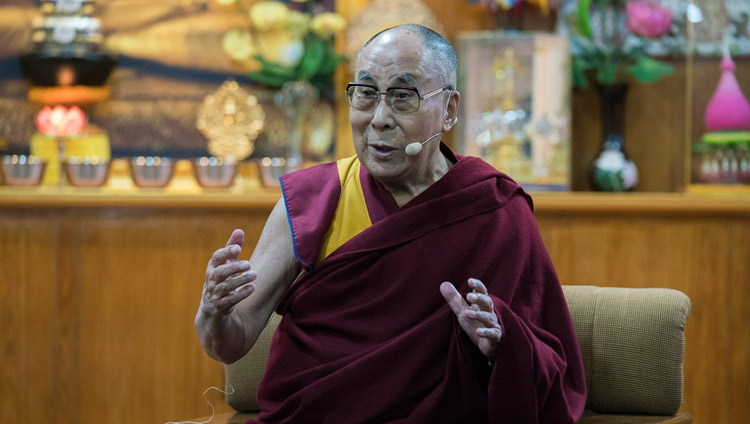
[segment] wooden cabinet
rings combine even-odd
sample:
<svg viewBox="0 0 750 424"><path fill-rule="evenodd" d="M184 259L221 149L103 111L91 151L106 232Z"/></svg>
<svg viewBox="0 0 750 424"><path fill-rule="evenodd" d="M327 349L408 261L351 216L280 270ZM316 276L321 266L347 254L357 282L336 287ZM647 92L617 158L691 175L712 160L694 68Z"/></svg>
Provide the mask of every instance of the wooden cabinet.
<svg viewBox="0 0 750 424"><path fill-rule="evenodd" d="M168 195L158 192L113 193L102 191L44 189L29 190L0 187L0 361L0 423L158 423L211 414L201 395L209 386L223 386L222 367L204 355L192 326L199 302L206 262L215 249L224 245L233 228L243 228L247 235L245 257L249 254L280 191L260 190L237 194ZM563 283L637 287L666 287L678 289L692 297L693 309L687 324L684 411L691 412L697 422L750 422L750 329L750 199L673 194L638 194L616 195L568 193L534 195L540 230ZM214 390L207 395L220 412L230 410Z"/></svg>

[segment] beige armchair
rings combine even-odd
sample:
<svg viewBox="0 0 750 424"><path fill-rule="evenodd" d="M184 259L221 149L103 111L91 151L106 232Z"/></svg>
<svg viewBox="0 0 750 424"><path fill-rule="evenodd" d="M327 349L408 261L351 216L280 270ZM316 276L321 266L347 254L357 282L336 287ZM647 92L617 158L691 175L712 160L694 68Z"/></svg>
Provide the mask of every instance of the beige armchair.
<svg viewBox="0 0 750 424"><path fill-rule="evenodd" d="M675 424L692 423L690 413L677 413L682 403L683 382L682 365L684 350L684 327L691 308L690 298L676 290L652 288L639 289L621 288L605 288L590 286L563 286L580 347L585 368L588 396L585 413L579 424L630 423L664 423ZM274 315L255 347L233 367L226 367L227 381L227 402L238 412L218 415L211 423L228 424L241 423L257 415L256 390L265 368L271 336L281 317Z"/></svg>

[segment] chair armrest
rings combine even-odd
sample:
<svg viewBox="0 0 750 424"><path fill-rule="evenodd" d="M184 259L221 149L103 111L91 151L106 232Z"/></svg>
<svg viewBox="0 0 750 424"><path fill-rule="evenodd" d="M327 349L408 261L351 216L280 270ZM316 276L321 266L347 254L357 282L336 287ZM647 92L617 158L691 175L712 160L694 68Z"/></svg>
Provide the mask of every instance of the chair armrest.
<svg viewBox="0 0 750 424"><path fill-rule="evenodd" d="M683 293L676 290L657 288L625 288L582 286L563 286L580 349L586 376L588 398L586 402L587 408L602 414L635 414L643 416L672 416L680 410L683 398L683 385L684 333L686 321L691 309L690 299Z"/></svg>

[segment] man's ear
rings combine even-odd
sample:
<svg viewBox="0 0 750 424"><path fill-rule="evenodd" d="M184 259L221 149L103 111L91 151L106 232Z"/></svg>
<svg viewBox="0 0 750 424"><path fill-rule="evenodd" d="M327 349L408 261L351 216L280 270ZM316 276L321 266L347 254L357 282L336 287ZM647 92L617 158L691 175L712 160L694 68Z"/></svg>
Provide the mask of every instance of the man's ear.
<svg viewBox="0 0 750 424"><path fill-rule="evenodd" d="M450 94L446 109L444 116L443 124L442 128L443 132L449 132L453 127L456 123L458 119L458 113L460 101L460 93L454 89Z"/></svg>

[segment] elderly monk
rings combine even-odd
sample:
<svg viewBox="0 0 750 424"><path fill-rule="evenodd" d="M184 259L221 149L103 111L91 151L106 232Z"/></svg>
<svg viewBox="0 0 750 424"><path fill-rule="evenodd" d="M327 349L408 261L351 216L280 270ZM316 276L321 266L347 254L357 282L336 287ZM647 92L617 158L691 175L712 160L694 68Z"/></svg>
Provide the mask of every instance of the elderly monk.
<svg viewBox="0 0 750 424"><path fill-rule="evenodd" d="M225 247L215 252L208 265L201 303L195 325L205 350L216 360L233 364L250 350L274 310L283 316L273 339L267 369L258 391L260 423L570 423L580 418L585 402L585 379L577 343L561 288L534 221L531 198L511 179L477 158L454 155L439 139L456 124L460 98L456 85L456 53L450 43L437 33L418 25L403 25L378 33L362 48L356 64L355 81L346 87L356 156L282 176L282 197L271 213L250 260L239 260L244 234L236 229Z"/></svg>

